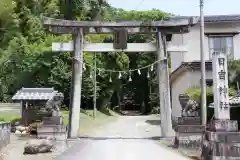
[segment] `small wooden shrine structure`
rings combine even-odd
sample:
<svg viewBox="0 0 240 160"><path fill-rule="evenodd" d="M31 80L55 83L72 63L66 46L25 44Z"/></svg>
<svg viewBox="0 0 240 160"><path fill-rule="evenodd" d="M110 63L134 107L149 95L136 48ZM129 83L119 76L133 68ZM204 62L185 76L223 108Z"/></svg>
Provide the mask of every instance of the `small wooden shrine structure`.
<svg viewBox="0 0 240 160"><path fill-rule="evenodd" d="M54 106L54 102L59 106L63 99L63 94L58 92L59 91L54 90L54 88L21 88L12 98L12 100L17 101L21 103L21 110L22 124L27 126L28 125L34 122L39 121L43 121L43 117L51 117L52 115L51 106Z"/></svg>

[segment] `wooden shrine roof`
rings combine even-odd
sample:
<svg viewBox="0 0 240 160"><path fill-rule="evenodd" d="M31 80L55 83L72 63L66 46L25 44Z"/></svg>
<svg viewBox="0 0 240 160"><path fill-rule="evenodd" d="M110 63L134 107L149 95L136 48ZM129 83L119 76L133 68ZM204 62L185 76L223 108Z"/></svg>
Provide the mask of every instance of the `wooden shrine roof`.
<svg viewBox="0 0 240 160"><path fill-rule="evenodd" d="M17 91L17 92L12 98L12 100L48 100L50 99L58 93L54 88L21 88L21 89Z"/></svg>

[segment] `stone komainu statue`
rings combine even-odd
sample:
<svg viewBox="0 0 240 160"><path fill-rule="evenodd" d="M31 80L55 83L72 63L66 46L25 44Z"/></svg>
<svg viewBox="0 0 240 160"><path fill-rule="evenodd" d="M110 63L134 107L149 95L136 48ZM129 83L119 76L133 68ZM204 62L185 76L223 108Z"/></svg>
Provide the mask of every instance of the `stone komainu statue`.
<svg viewBox="0 0 240 160"><path fill-rule="evenodd" d="M60 109L60 106L64 98L63 94L61 93L56 93L52 98L47 101L46 105L46 109L50 111L54 111L52 110L57 111L61 110Z"/></svg>
<svg viewBox="0 0 240 160"><path fill-rule="evenodd" d="M179 101L181 105L182 109L182 116L201 116L199 115L200 113L200 107L197 101L196 101L192 99L186 94L180 94L179 97Z"/></svg>

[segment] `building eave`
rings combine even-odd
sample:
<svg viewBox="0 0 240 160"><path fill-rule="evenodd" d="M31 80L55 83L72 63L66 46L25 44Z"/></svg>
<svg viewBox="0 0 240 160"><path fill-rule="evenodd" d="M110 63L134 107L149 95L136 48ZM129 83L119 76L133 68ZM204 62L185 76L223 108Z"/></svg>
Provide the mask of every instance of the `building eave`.
<svg viewBox="0 0 240 160"><path fill-rule="evenodd" d="M176 81L178 77L184 73L188 71L200 71L201 69L201 62L199 61L195 61L191 62L184 62L176 69L170 74L170 84L171 84ZM212 71L212 61L206 61L205 63L206 67L206 71Z"/></svg>
<svg viewBox="0 0 240 160"><path fill-rule="evenodd" d="M204 23L208 24L215 23L227 23L231 22L232 23L236 22L240 22L240 14L234 14L230 15L208 15L204 16ZM183 19L188 17L190 16L174 16L176 17L172 17L170 18ZM198 23L200 23L200 19L198 19Z"/></svg>

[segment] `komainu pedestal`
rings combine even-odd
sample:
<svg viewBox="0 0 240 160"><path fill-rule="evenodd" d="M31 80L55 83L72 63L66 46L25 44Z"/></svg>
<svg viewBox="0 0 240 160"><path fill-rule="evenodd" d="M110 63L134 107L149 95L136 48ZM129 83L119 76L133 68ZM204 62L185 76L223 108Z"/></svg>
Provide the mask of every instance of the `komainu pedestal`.
<svg viewBox="0 0 240 160"><path fill-rule="evenodd" d="M43 120L43 125L37 128L37 134L38 138L43 138L59 140L65 140L66 138L66 128L63 123L63 117L62 117L60 109L59 110L62 100L63 102L63 95L60 93L56 93L55 96L48 100L46 104L46 108L51 114L51 116L49 117L44 117Z"/></svg>
<svg viewBox="0 0 240 160"><path fill-rule="evenodd" d="M55 139L58 140L65 140L66 138L66 128L63 124L62 116L61 116L60 112L56 115L57 114L53 114L53 116L49 117L44 117L43 121L43 125L38 127L37 130L38 139L39 138Z"/></svg>
<svg viewBox="0 0 240 160"><path fill-rule="evenodd" d="M204 132L202 147L202 159L207 160L229 160L233 159L240 160L240 132L238 132L238 125L237 121L233 120L212 120L207 127L207 129L205 133Z"/></svg>
<svg viewBox="0 0 240 160"><path fill-rule="evenodd" d="M190 98L187 94L180 94L179 97L179 101L182 107L182 115L181 117L177 117L174 123L173 127L176 133L176 135L174 141L174 147L177 148L181 147L184 148L199 148L201 147L201 143L202 135L205 130L205 126L201 125L200 111L198 103Z"/></svg>
<svg viewBox="0 0 240 160"><path fill-rule="evenodd" d="M174 141L174 147L177 148L181 147L184 148L199 148L201 147L201 143L202 135L205 130L205 126L201 125L200 117L178 117L177 124L174 129L176 133Z"/></svg>

